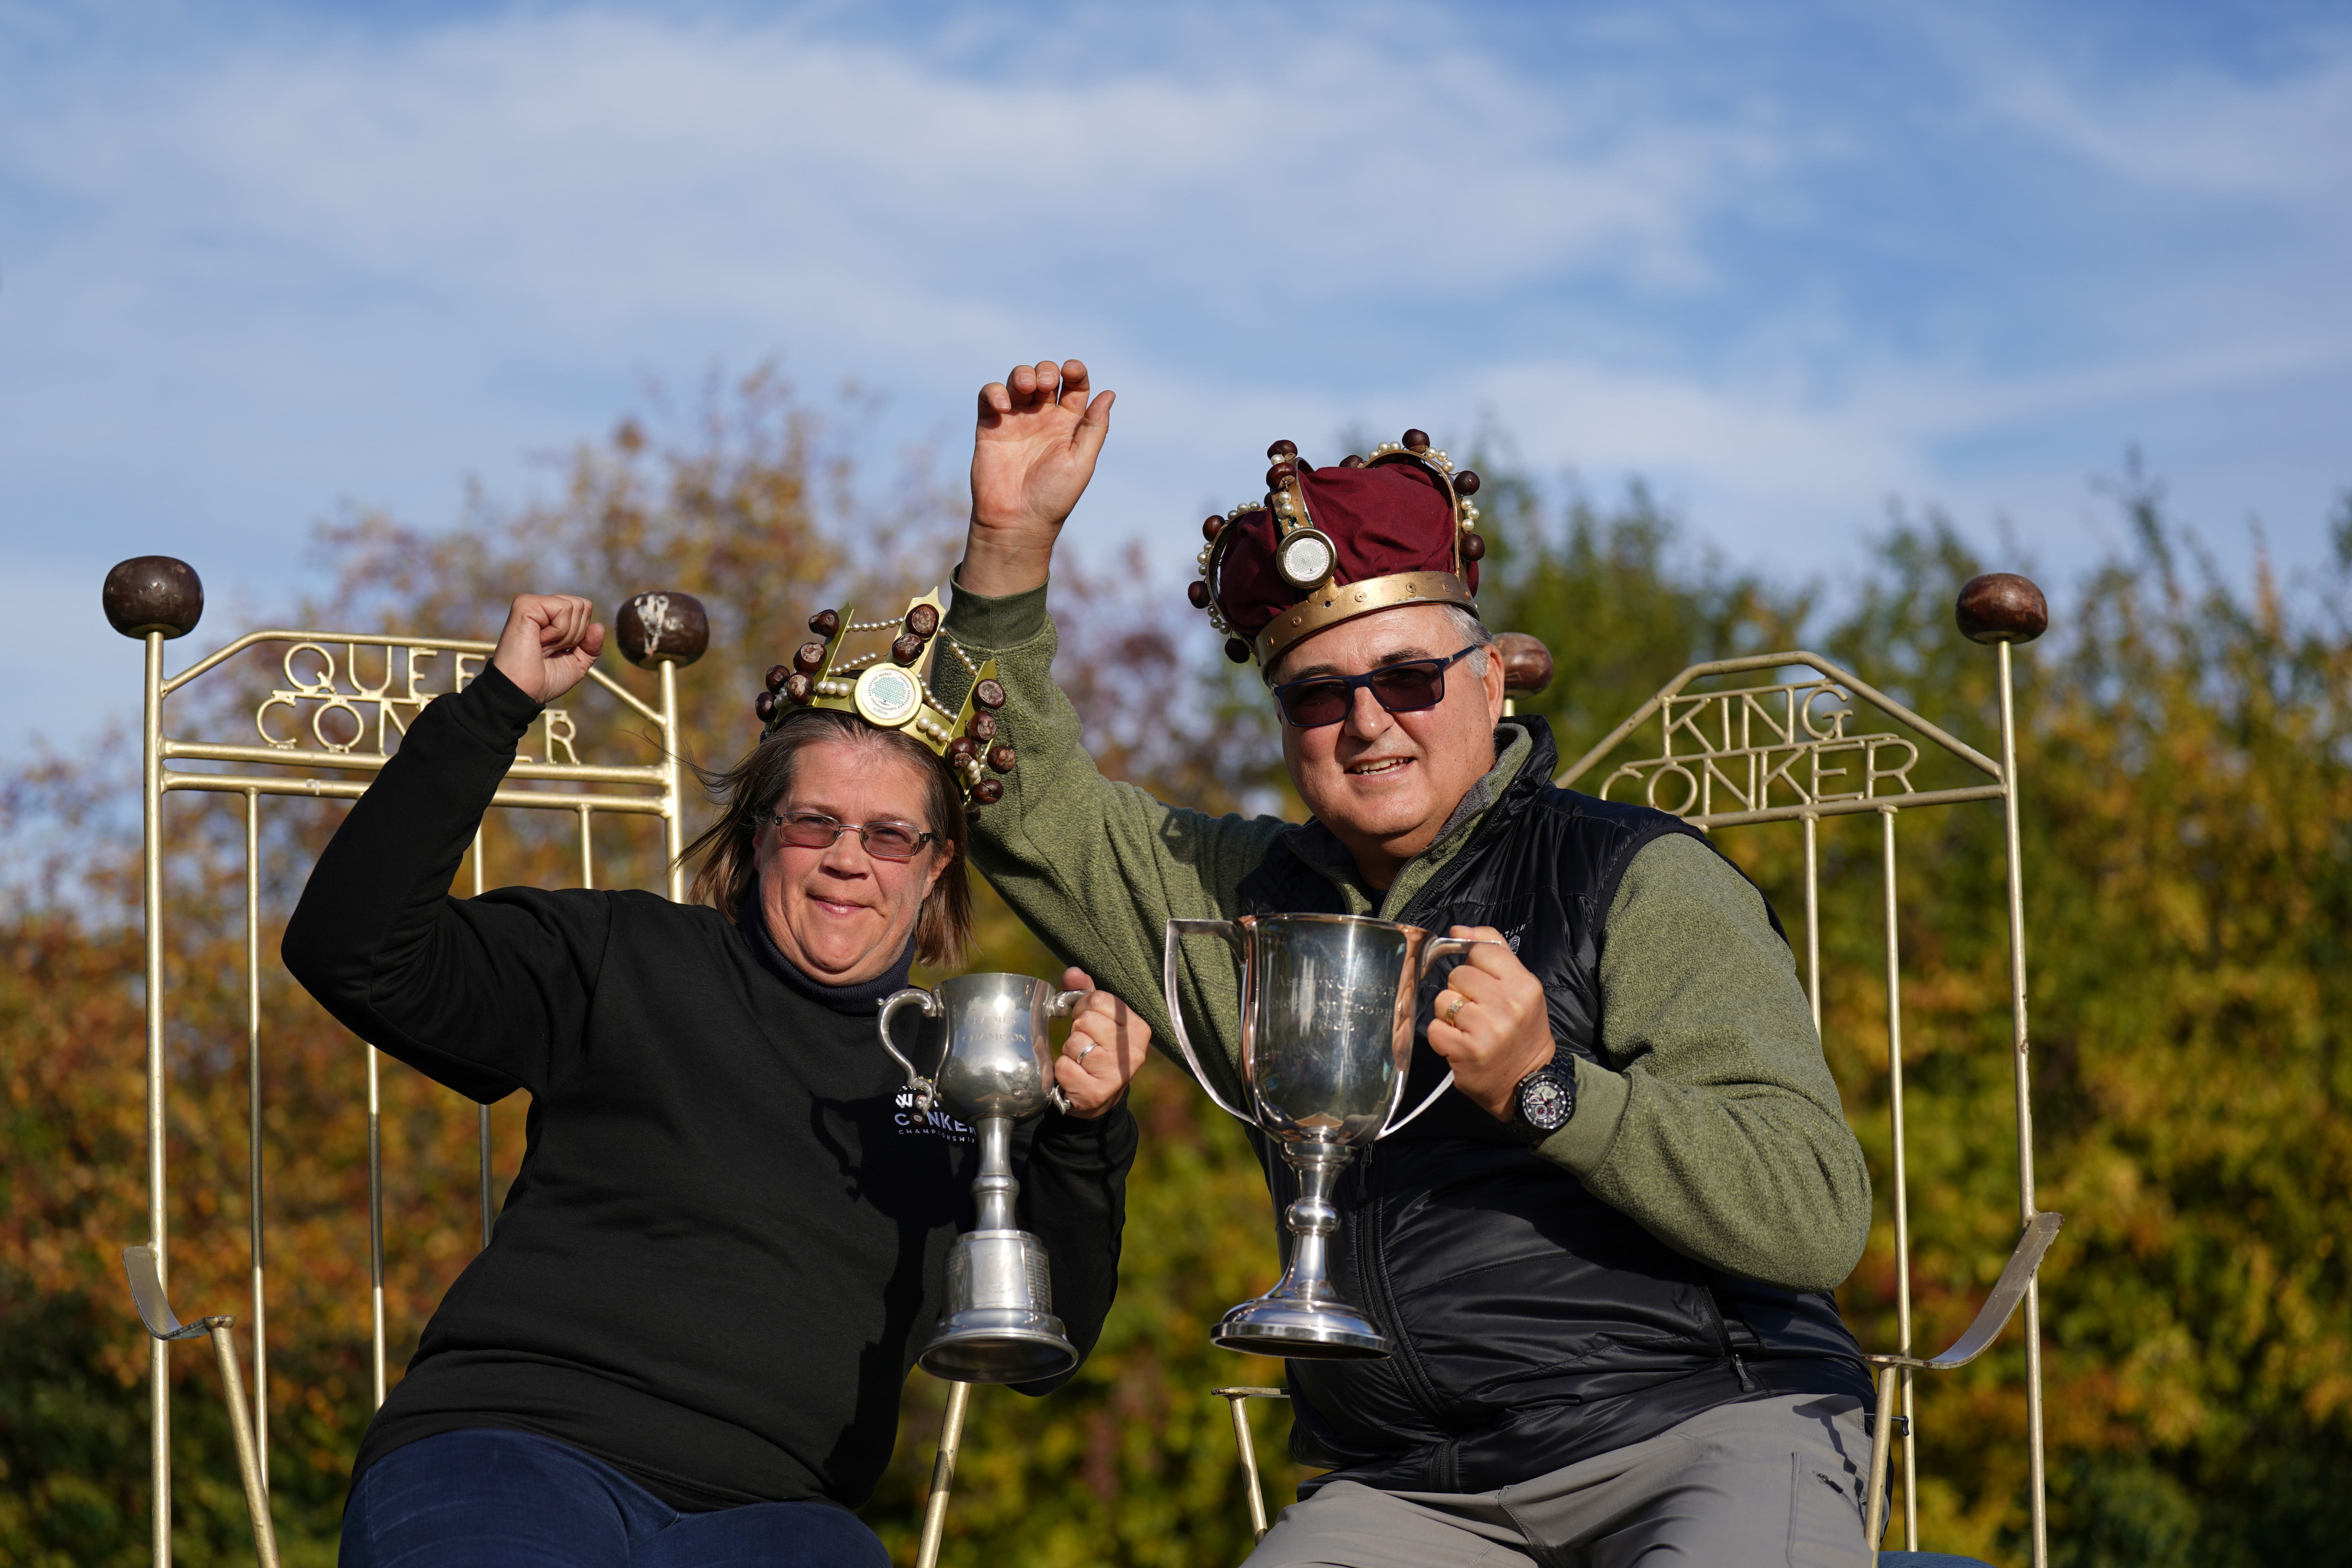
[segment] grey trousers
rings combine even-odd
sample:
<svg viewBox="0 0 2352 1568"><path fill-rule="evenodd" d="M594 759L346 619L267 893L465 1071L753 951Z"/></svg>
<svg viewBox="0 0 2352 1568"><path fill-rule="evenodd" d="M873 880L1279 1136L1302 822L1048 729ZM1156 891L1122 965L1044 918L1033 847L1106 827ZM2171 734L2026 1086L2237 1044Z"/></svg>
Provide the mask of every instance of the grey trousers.
<svg viewBox="0 0 2352 1568"><path fill-rule="evenodd" d="M1870 1568L1874 1557L1863 1540L1870 1444L1858 1401L1847 1396L1796 1395L1730 1405L1703 1413L1654 1437L1499 1489L1476 1493L1391 1492L1338 1480L1286 1510L1247 1562L1248 1568L1663 1568L1669 1564L1727 1568Z"/></svg>

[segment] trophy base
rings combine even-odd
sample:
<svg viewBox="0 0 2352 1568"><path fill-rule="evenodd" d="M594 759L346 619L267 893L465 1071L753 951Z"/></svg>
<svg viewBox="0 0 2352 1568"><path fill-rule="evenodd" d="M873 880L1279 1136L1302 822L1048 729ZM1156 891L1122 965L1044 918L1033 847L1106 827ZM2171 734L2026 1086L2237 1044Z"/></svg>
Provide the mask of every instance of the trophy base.
<svg viewBox="0 0 2352 1568"><path fill-rule="evenodd" d="M1057 1318L1047 1313L1005 1309L972 1309L948 1319L917 1358L924 1372L946 1381L991 1384L1024 1383L1057 1375L1077 1365L1079 1358Z"/></svg>
<svg viewBox="0 0 2352 1568"><path fill-rule="evenodd" d="M952 1245L948 1260L947 1312L917 1359L923 1370L944 1380L970 1383L1021 1383L1055 1376L1075 1368L1080 1358L1059 1321L1049 1310L1051 1296L1045 1249L1035 1237L1013 1228L967 1232Z"/></svg>
<svg viewBox="0 0 2352 1568"><path fill-rule="evenodd" d="M1299 1360L1360 1360L1386 1358L1390 1353L1386 1337L1363 1315L1339 1300L1314 1301L1271 1295L1236 1307L1225 1315L1211 1337L1218 1347L1250 1353Z"/></svg>

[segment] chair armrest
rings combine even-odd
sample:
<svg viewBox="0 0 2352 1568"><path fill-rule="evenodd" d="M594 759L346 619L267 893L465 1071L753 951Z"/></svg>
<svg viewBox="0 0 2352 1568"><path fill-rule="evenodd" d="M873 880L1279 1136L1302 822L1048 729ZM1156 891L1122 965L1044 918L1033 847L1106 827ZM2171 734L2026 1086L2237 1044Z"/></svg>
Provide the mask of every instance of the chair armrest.
<svg viewBox="0 0 2352 1568"><path fill-rule="evenodd" d="M2063 1215L2053 1212L2038 1211L2025 1226L2009 1261L1983 1305L1960 1338L1941 1354L1928 1360L1901 1355L1869 1354L1864 1359L1876 1366L1945 1371L1966 1365L1991 1347L2022 1300L2039 1266L2063 1224Z"/></svg>
<svg viewBox="0 0 2352 1568"><path fill-rule="evenodd" d="M226 1314L203 1318L183 1326L170 1306L161 1280L154 1247L142 1244L121 1248L121 1258L134 1305L145 1329L156 1340L169 1342L204 1338L215 1325L226 1328L235 1321Z"/></svg>

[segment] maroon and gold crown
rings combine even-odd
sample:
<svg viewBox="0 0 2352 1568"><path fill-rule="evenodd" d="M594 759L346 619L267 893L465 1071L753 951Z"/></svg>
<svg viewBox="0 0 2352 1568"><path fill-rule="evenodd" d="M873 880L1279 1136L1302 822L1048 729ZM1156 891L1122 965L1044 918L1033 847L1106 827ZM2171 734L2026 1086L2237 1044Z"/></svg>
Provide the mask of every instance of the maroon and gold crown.
<svg viewBox="0 0 2352 1568"><path fill-rule="evenodd" d="M908 734L950 762L971 809L992 804L1005 793L1001 777L1016 764L1015 748L999 739L998 711L1008 700L992 658L977 664L940 631L942 611L937 589L911 600L902 619L856 623L852 606L818 611L807 623L813 637L797 647L790 663L771 667L754 706L765 740L799 710L819 709L854 713L872 725ZM946 643L971 677L971 689L959 708L950 711L931 689L929 677L940 643ZM844 647L851 637L896 632L887 646L847 657Z"/></svg>
<svg viewBox="0 0 2352 1568"><path fill-rule="evenodd" d="M1204 520L1199 581L1188 585L1188 597L1226 637L1226 653L1237 663L1255 658L1263 668L1292 643L1357 616L1419 602L1458 605L1474 612L1484 540L1476 531L1478 476L1432 447L1427 434L1414 428L1394 442L1318 470L1298 458L1296 443L1279 439L1269 447L1265 499Z"/></svg>

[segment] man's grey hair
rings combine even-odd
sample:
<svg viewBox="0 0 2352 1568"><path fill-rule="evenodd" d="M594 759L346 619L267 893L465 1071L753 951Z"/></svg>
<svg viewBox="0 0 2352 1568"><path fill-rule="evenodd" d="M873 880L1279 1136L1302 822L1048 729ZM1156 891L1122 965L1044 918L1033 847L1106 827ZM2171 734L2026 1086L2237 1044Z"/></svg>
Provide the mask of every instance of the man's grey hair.
<svg viewBox="0 0 2352 1568"><path fill-rule="evenodd" d="M1475 649L1465 662L1472 676L1482 678L1486 675L1489 650L1496 640L1475 613L1467 607L1456 605L1445 605L1448 616L1463 641Z"/></svg>
<svg viewBox="0 0 2352 1568"><path fill-rule="evenodd" d="M1454 629L1462 641L1475 650L1464 662L1473 676L1483 679L1486 671L1488 651L1495 644L1496 638L1472 609L1457 605L1442 605ZM1275 685L1274 667L1285 661L1290 650L1286 649L1261 669L1261 679L1269 686Z"/></svg>

